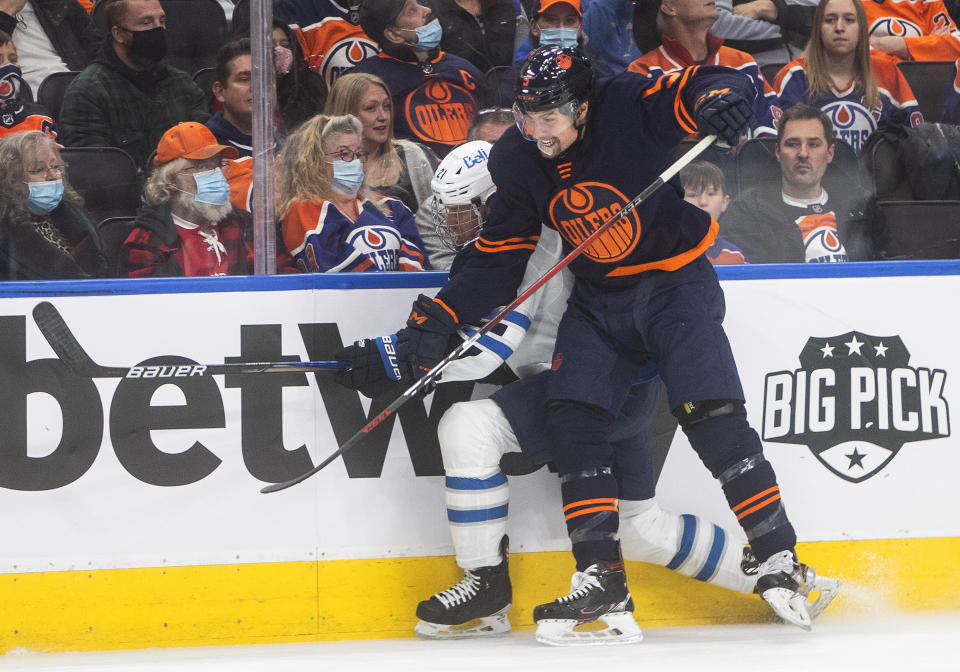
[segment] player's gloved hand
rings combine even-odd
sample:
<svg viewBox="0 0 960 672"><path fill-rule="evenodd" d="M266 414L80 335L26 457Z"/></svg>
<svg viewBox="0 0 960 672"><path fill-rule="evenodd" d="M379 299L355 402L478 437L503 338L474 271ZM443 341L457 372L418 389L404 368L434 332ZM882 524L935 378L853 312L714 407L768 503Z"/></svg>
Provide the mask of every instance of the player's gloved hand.
<svg viewBox="0 0 960 672"><path fill-rule="evenodd" d="M456 332L457 324L453 315L439 303L421 294L415 302L405 328L398 332L398 351L401 361L405 362L409 370L415 378L420 379L441 360L447 353L450 336Z"/></svg>
<svg viewBox="0 0 960 672"><path fill-rule="evenodd" d="M399 358L396 351L397 334L393 334L373 339L361 339L343 348L335 355L335 359L351 363L351 368L335 372L335 379L341 384L371 398L382 395L391 390L403 377L406 366Z"/></svg>
<svg viewBox="0 0 960 672"><path fill-rule="evenodd" d="M703 135L714 134L718 136L716 144L721 147L728 148L738 145L741 137L749 132L753 116L752 108L747 99L737 92L728 90L724 92L712 92L699 97L695 107L695 117L699 133Z"/></svg>

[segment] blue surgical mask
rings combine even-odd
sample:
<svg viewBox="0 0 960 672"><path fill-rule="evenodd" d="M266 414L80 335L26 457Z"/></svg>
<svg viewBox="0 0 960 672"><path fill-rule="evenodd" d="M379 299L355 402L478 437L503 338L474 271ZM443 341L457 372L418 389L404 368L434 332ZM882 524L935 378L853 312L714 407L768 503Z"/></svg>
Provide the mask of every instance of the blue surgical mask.
<svg viewBox="0 0 960 672"><path fill-rule="evenodd" d="M193 174L197 188L197 192L195 198L197 202L213 205L224 205L229 201L230 191L229 185L220 167L209 170Z"/></svg>
<svg viewBox="0 0 960 672"><path fill-rule="evenodd" d="M442 37L442 27L438 19L434 19L423 26L419 27L415 30L419 41L414 46L429 50L434 48L439 45Z"/></svg>
<svg viewBox="0 0 960 672"><path fill-rule="evenodd" d="M27 206L29 210L35 214L47 214L56 208L61 202L64 190L63 181L59 180L36 182L28 182L29 193Z"/></svg>
<svg viewBox="0 0 960 672"><path fill-rule="evenodd" d="M333 161L333 184L339 189L345 193L350 195L354 195L359 191L364 179L364 172L362 164L358 158L348 162L340 160Z"/></svg>
<svg viewBox="0 0 960 672"><path fill-rule="evenodd" d="M540 46L575 47L578 45L578 38L579 28L558 27L560 28L542 28L540 32Z"/></svg>

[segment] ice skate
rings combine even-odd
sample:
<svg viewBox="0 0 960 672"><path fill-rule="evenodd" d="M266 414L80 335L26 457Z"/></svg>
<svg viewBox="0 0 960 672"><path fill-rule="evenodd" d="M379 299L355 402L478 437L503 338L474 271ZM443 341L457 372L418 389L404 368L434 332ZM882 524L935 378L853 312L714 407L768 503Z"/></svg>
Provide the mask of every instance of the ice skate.
<svg viewBox="0 0 960 672"><path fill-rule="evenodd" d="M499 565L465 570L463 579L454 586L419 603L416 612L419 621L415 628L415 635L425 639L450 639L501 636L511 631L507 615L511 606L512 590L508 572L506 536L500 546L503 559Z"/></svg>
<svg viewBox="0 0 960 672"><path fill-rule="evenodd" d="M615 563L596 563L583 572L576 572L571 581L570 593L550 603L537 606L534 611L534 620L537 624L536 639L541 643L556 646L570 646L635 643L642 640L642 633L633 616L633 602L628 590L622 561ZM598 630L575 630L575 628L598 620L605 624L607 628Z"/></svg>
<svg viewBox="0 0 960 672"><path fill-rule="evenodd" d="M811 630L811 620L821 613L835 597L841 585L838 580L826 577L819 577L812 568L798 562L792 550L786 550L773 555L760 565L758 572L759 576L755 590L771 607L778 616L787 622L807 630ZM812 602L809 596L814 593L818 594Z"/></svg>

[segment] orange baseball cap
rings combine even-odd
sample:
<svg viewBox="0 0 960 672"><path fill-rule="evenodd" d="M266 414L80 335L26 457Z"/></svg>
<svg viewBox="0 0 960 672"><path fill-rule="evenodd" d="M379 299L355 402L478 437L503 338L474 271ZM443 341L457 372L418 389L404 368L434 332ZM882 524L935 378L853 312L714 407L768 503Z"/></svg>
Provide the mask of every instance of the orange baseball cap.
<svg viewBox="0 0 960 672"><path fill-rule="evenodd" d="M582 16L580 0L540 0L540 1L534 15L540 14L551 6L562 3L567 4L574 8L576 12Z"/></svg>
<svg viewBox="0 0 960 672"><path fill-rule="evenodd" d="M236 148L219 144L211 131L205 126L196 122L183 122L167 130L159 141L153 165L158 166L177 158L198 159L206 159L221 153L231 159L235 159L239 156Z"/></svg>

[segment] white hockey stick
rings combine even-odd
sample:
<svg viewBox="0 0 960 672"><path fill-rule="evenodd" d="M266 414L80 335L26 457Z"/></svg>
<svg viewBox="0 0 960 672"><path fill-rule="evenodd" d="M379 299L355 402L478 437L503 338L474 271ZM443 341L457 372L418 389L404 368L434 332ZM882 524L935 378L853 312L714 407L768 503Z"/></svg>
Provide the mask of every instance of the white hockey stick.
<svg viewBox="0 0 960 672"><path fill-rule="evenodd" d="M520 293L514 300L444 358L435 366L359 430L335 451L309 471L286 481L267 485L261 489L260 493L271 493L286 489L303 481L317 473L355 445L407 402L438 379L444 368L467 352L472 346L549 280L578 256L617 222L630 213L652 194L704 151L717 137L712 134L704 137L681 157L660 174L658 178L622 209L607 220L541 277Z"/></svg>

